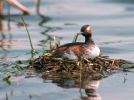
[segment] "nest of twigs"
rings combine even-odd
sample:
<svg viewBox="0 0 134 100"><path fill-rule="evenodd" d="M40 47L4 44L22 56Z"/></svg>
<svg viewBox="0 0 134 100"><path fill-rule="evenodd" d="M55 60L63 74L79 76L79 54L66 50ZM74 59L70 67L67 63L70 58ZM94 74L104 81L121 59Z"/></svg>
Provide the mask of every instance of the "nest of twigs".
<svg viewBox="0 0 134 100"><path fill-rule="evenodd" d="M123 71L125 70L126 72L126 69L122 68L123 65L129 62L121 59L111 59L107 56L103 56L101 55L97 57L94 59L88 59L84 58L80 60L63 60L60 58L55 58L48 54L47 54L43 56L40 56L40 57L36 59L31 61L30 64L35 70L39 72L43 72L45 76L46 75L49 75L54 77L53 73L54 74L57 73L61 73L57 75L63 75L63 74L67 76L68 76L68 77L73 75L75 78L75 76L79 76L80 74L78 73L85 73L89 74L94 73L101 73L103 76L105 71L106 72L110 74L116 70L116 71L119 70ZM55 77L57 77L56 75Z"/></svg>

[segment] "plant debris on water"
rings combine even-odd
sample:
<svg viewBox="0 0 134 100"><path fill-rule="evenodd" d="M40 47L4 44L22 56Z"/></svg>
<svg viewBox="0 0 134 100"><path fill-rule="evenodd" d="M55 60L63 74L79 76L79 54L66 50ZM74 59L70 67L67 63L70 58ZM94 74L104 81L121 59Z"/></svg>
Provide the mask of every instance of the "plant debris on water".
<svg viewBox="0 0 134 100"><path fill-rule="evenodd" d="M105 76L105 73L110 74L111 74L116 71L127 71L127 68L123 67L126 63L131 65L131 67L134 67L134 64L130 62L120 59L111 59L107 56L100 55L94 59L88 59L84 58L80 60L63 60L60 58L56 58L52 57L50 53L47 54L43 56L41 56L36 59L30 61L30 65L29 68L33 68L34 69L38 72L42 72L44 76L55 77L57 77L56 74L62 75L62 78L64 74L65 76L63 77L70 77L68 76L75 77L79 77L81 70L81 73L86 74L94 74L98 73L103 76ZM127 67L130 68L130 66Z"/></svg>

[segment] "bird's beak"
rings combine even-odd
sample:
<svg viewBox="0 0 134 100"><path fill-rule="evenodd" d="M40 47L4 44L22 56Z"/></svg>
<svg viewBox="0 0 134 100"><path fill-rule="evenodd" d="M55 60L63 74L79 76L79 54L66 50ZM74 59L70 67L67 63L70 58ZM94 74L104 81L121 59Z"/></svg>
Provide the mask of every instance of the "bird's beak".
<svg viewBox="0 0 134 100"><path fill-rule="evenodd" d="M79 32L76 34L80 35L84 32Z"/></svg>

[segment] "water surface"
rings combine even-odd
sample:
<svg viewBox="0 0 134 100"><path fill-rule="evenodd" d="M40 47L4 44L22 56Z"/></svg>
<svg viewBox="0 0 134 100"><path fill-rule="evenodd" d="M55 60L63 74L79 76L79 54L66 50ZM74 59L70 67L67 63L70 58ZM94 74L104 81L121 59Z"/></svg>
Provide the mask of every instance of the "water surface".
<svg viewBox="0 0 134 100"><path fill-rule="evenodd" d="M92 29L93 34L93 38L96 43L100 47L102 55L106 55L112 58L119 58L127 60L134 61L134 43L133 39L134 35L134 22L134 2L125 0L121 1L122 0L115 1L117 0L77 0L59 0L41 1L39 8L39 12L36 12L37 5L31 0L30 1L24 0L18 0L23 4L30 10L31 14L23 16L28 27L32 39L33 47L41 53L37 57L42 54L43 48L49 49L49 39L54 36L61 41L62 44L67 43L72 41L75 34L80 31L81 26L85 24L90 24ZM133 76L133 72L128 72L126 73L122 73L114 74L110 76L99 81L99 86L95 94L94 93L95 97L89 96L86 94L85 89L82 89L82 95L79 91L79 87L72 88L64 87L55 82L55 83L50 80L45 80L40 77L40 74L33 78L25 78L25 75L20 76L16 77L12 77L12 84L10 85L2 81L3 75L1 75L0 92L0 100L5 100L7 94L10 100L16 100L14 99L23 100L28 100L32 98L32 100L53 100L51 99L60 100L86 100L90 99L99 100L133 100L134 97L132 93L134 92L133 90L134 86L133 85L134 81ZM31 49L30 46L25 28L23 27L21 19L19 15L20 11L10 6L10 11L11 15L8 17L8 6L5 2L3 12L6 18L1 21L3 25L5 37L1 35L0 38L0 68L7 66L4 64L9 64L17 60L21 60L30 59L31 55L25 53L29 53ZM69 80L64 82L64 84L73 84L74 82L73 80ZM84 39L81 35L77 41L84 41ZM40 41L48 39L48 43L44 44ZM124 83L124 76L127 79ZM10 73L5 73L5 76L9 74ZM9 22L8 19L12 19Z"/></svg>

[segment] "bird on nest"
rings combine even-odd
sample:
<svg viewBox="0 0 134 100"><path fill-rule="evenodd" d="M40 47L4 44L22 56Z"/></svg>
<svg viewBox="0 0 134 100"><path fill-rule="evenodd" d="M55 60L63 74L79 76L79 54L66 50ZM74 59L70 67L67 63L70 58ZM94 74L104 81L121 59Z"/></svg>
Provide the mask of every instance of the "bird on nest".
<svg viewBox="0 0 134 100"><path fill-rule="evenodd" d="M75 59L75 60L83 58L92 59L93 59L99 56L100 52L100 49L99 48L95 43L92 38L92 33L90 25L85 25L81 27L81 32L79 34L83 35L85 38L85 42L78 42L65 44L59 47L52 51L52 56L58 58L67 59L71 60Z"/></svg>

